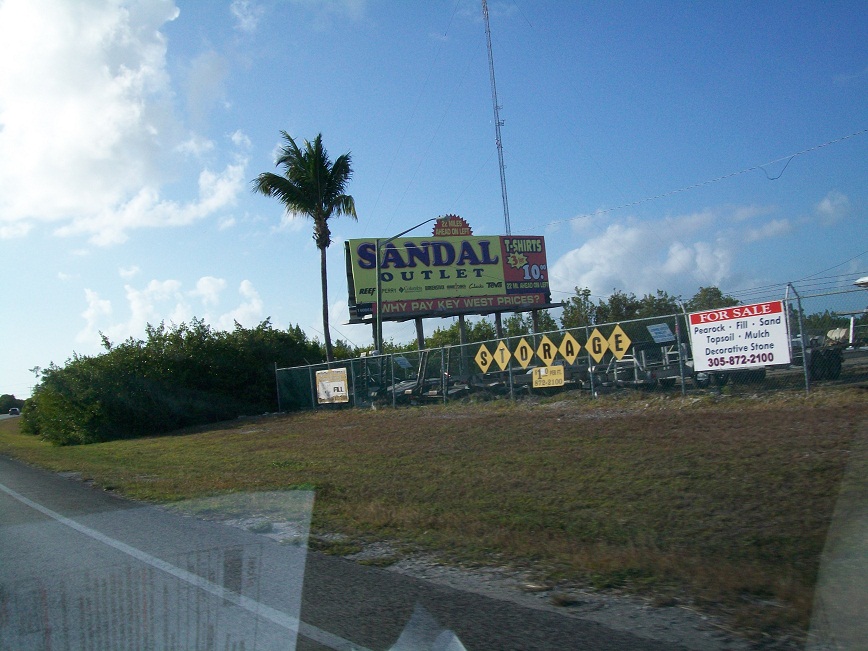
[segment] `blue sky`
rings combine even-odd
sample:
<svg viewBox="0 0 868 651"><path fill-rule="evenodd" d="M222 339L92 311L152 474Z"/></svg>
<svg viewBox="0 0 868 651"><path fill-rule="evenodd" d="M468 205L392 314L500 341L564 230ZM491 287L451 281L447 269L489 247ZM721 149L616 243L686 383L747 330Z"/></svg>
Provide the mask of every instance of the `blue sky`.
<svg viewBox="0 0 868 651"><path fill-rule="evenodd" d="M372 342L369 326L347 326L347 292L341 242L360 237L389 237L424 220L455 212L469 221L476 234L501 234L504 227L481 2L470 0L402 2L379 0L136 0L0 0L0 265L5 291L1 333L0 392L26 397L35 381L28 369L100 352L100 331L114 341L143 337L145 325L202 318L216 328L252 327L268 317L278 328L298 324L313 337L322 337L318 259L309 221L286 217L276 201L250 193L250 180L272 166L281 129L304 140L321 133L332 157L351 151L358 222L339 217L332 225L334 243L328 252L332 335L363 347ZM562 2L495 0L489 2L512 233L546 235L554 301L566 299L578 284L602 298L617 288L640 295L660 289L687 297L708 284L753 300L757 286L780 298L785 284L822 272L846 285L868 273L868 9L864 2ZM411 342L416 334L412 324L387 324L385 338ZM449 322L427 321L428 332Z"/></svg>

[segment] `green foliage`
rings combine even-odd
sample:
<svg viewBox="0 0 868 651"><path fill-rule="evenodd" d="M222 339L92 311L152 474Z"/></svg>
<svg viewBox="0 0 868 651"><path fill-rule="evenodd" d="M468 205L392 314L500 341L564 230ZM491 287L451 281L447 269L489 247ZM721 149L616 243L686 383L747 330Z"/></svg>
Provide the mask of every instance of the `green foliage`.
<svg viewBox="0 0 868 651"><path fill-rule="evenodd" d="M596 314L596 305L591 299L591 289L575 287L576 294L568 299L565 303L561 319L561 324L564 329L574 328L597 323Z"/></svg>
<svg viewBox="0 0 868 651"><path fill-rule="evenodd" d="M562 327L566 329L589 325L593 325L626 321L637 319L671 315L679 312L678 297L671 296L665 291L657 290L655 294L648 294L639 299L632 293L628 293L615 289L606 301L600 300L595 304L591 299L590 289L575 287L576 294L567 300L561 318Z"/></svg>
<svg viewBox="0 0 868 651"><path fill-rule="evenodd" d="M147 326L145 340L130 339L115 346L103 336L105 353L95 356L74 355L63 368L53 364L42 372L41 378L22 415L22 430L60 445L89 443L159 434L183 427L275 410L274 365L293 366L321 359L322 351L317 343L309 341L299 327L283 331L275 330L267 319L254 329L246 329L237 324L232 332L216 332L201 320L194 319L190 324Z"/></svg>
<svg viewBox="0 0 868 651"><path fill-rule="evenodd" d="M638 318L666 316L676 314L680 312L680 308L678 302L678 297L671 296L666 292L658 289L655 294L647 294L639 301Z"/></svg>
<svg viewBox="0 0 868 651"><path fill-rule="evenodd" d="M828 309L823 312L809 315L804 318L805 332L811 334L820 334L825 335L828 331L839 328L849 328L850 320L848 317L840 316L830 312ZM795 328L794 332L798 332L798 327Z"/></svg>
<svg viewBox="0 0 868 651"><path fill-rule="evenodd" d="M525 336L533 334L534 330L532 313L529 312L521 314L514 314L503 321L503 329L505 337L512 337ZM547 310L541 310L537 312L537 332L551 332L559 329L557 323Z"/></svg>
<svg viewBox="0 0 868 651"><path fill-rule="evenodd" d="M425 348L435 348L447 346L455 346L460 345L460 324L457 319L447 328L436 328L430 336L425 338ZM481 319L476 321L465 321L466 331L467 343L481 342L491 340L496 337L494 325L488 320Z"/></svg>
<svg viewBox="0 0 868 651"><path fill-rule="evenodd" d="M0 414L6 414L12 408L22 408L26 402L20 399L16 399L13 394L4 394L0 396Z"/></svg>
<svg viewBox="0 0 868 651"><path fill-rule="evenodd" d="M710 287L700 287L699 291L690 299L685 304L685 308L688 312L692 312L734 306L739 304L739 301L730 295L724 295L720 289L711 285Z"/></svg>
<svg viewBox="0 0 868 651"><path fill-rule="evenodd" d="M334 342L333 351L334 359L338 360L351 359L358 357L360 353L359 349L345 341L340 339Z"/></svg>

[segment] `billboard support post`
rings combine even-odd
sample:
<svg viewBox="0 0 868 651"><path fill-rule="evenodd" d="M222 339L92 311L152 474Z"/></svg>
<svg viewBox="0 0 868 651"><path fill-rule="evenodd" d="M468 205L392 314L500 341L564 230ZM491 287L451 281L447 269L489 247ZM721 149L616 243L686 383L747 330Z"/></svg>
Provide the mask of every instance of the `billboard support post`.
<svg viewBox="0 0 868 651"><path fill-rule="evenodd" d="M417 346L419 350L422 350L425 346L423 324L422 318L418 316L415 320L416 331L417 337Z"/></svg>
<svg viewBox="0 0 868 651"><path fill-rule="evenodd" d="M376 354L382 354L382 330L381 311L382 303L381 294L382 290L381 273L381 242L378 237L376 240L376 297L375 330L374 334L375 338L374 344Z"/></svg>

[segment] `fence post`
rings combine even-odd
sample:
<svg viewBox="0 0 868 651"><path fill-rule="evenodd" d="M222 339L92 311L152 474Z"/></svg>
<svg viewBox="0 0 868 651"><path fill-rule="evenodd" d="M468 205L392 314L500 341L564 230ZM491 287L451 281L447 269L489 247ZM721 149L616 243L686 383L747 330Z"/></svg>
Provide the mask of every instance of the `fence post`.
<svg viewBox="0 0 868 651"><path fill-rule="evenodd" d="M585 340L586 342L585 347L587 355L588 365L589 378L591 397L596 399L594 376L593 361L589 350L587 346L587 342L589 341L589 333L588 326L586 323L585 330Z"/></svg>
<svg viewBox="0 0 868 651"><path fill-rule="evenodd" d="M675 317L675 328L676 340L678 348L679 371L680 377L682 397L686 397L686 380L685 375L684 352L682 345L680 322L680 317L676 312Z"/></svg>
<svg viewBox="0 0 868 651"><path fill-rule="evenodd" d="M392 402L392 407L395 408L396 406L395 370L394 367L394 352L388 356L390 367L391 384Z"/></svg>
<svg viewBox="0 0 868 651"><path fill-rule="evenodd" d="M316 386L314 373L312 365L308 368L309 372L309 379L311 394L311 399L312 409L315 410L317 409L316 394Z"/></svg>
<svg viewBox="0 0 868 651"><path fill-rule="evenodd" d="M801 299L798 293L795 289L792 283L788 283L785 298L787 305L787 311L789 308L788 296L790 288L796 296L797 302L797 309L799 328L799 335L801 343L803 362L803 368L805 380L805 385L806 395L810 394L810 373L811 353L808 348L804 331L804 326ZM786 318L789 319L789 313Z"/></svg>
<svg viewBox="0 0 868 651"><path fill-rule="evenodd" d="M278 413L282 413L281 405L280 392L280 386L278 376L278 369L277 364L278 363L274 362L274 366L276 389L277 395Z"/></svg>
<svg viewBox="0 0 868 651"><path fill-rule="evenodd" d="M508 372L510 395L510 399L514 401L515 397L513 377L512 366L513 358L511 354L508 363ZM509 336L505 339L507 347L507 351L509 348Z"/></svg>
<svg viewBox="0 0 868 651"><path fill-rule="evenodd" d="M443 403L446 404L447 400L448 377L447 375L450 365L445 363L444 355L448 354L447 350L451 351L451 347L441 347L440 353L441 357L440 385L443 397ZM465 353L465 345L461 345L460 350L459 359L461 360L460 364L463 364L463 361ZM459 372L461 372L463 368L459 367ZM451 356L449 360L451 363Z"/></svg>

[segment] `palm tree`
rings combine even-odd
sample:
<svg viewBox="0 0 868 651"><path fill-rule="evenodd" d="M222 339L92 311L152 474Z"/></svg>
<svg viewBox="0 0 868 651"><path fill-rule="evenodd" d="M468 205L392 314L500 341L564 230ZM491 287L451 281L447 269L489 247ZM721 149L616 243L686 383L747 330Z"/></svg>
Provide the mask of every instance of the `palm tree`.
<svg viewBox="0 0 868 651"><path fill-rule="evenodd" d="M313 142L305 141L302 149L286 131L280 131L285 143L276 162L276 166L284 168L283 176L268 172L261 173L253 182L253 191L278 199L289 214L307 216L313 220L313 238L320 251L323 323L327 361L333 361L333 352L329 329L326 250L332 241L328 221L333 216L346 215L356 219L354 198L344 193L352 174L350 152L338 157L332 164L322 144L322 135L318 134Z"/></svg>

